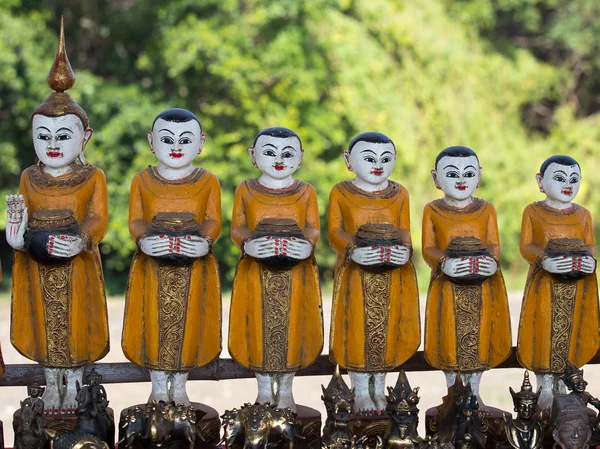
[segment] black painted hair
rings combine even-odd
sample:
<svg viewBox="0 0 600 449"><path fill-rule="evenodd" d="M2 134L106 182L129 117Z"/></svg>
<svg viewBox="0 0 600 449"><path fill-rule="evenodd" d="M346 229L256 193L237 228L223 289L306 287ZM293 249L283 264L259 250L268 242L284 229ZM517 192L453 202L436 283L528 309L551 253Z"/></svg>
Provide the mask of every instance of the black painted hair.
<svg viewBox="0 0 600 449"><path fill-rule="evenodd" d="M302 143L300 137L293 131L287 128L283 127L273 127L269 128L266 128L257 134L254 140L252 147L255 147L258 139L262 136L269 136L277 138L287 138L294 137L298 139L301 149L302 147Z"/></svg>
<svg viewBox="0 0 600 449"><path fill-rule="evenodd" d="M360 134L353 138L349 145L348 149L348 153L350 153L355 145L361 141L366 142L382 144L391 143L395 151L395 146L392 140L387 136L381 133L377 132L365 132Z"/></svg>
<svg viewBox="0 0 600 449"><path fill-rule="evenodd" d="M479 161L477 154L471 149L467 147L463 146L452 146L446 148L440 152L436 158L435 163L436 168L439 161L444 157L469 157L473 156Z"/></svg>
<svg viewBox="0 0 600 449"><path fill-rule="evenodd" d="M185 109L179 108L172 108L163 111L156 117L152 125L152 130L154 127L154 125L158 119L162 119L169 122L178 122L176 123L187 122L194 119L199 125L202 133L202 126L199 120L195 114Z"/></svg>
<svg viewBox="0 0 600 449"><path fill-rule="evenodd" d="M546 171L550 164L555 163L565 166L570 166L577 165L581 169L579 163L573 158L569 156L565 155L554 155L545 160L542 164L540 168L540 173L543 177Z"/></svg>

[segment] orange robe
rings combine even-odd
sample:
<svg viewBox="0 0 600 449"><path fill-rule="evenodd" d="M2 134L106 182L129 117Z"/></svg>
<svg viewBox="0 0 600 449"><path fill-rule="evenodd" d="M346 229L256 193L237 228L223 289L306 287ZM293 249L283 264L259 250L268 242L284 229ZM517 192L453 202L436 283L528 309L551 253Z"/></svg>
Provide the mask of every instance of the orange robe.
<svg viewBox="0 0 600 449"><path fill-rule="evenodd" d="M440 199L427 204L424 210L422 240L423 257L433 270L427 298L425 332L425 357L429 364L438 369L464 372L485 370L497 366L509 356L511 348L511 328L507 294L500 268L480 285L461 285L453 283L441 270L441 264L445 257L445 251L453 238L463 236L476 237L483 243L499 265L500 249L496 213L492 204L477 198L471 205L461 209L448 206Z"/></svg>
<svg viewBox="0 0 600 449"><path fill-rule="evenodd" d="M221 353L221 293L217 259L212 250L205 256L187 264L175 265L146 255L139 250L135 254L131 264L127 289L122 344L123 352L129 360L136 364L150 369L168 371L186 371L208 364ZM197 169L183 180L169 181L161 177L154 168L149 167L134 176L131 187L129 210L129 226L131 235L137 243L147 232L154 217L161 212L192 212L200 226L200 234L214 242L219 237L221 230L221 206L219 182L213 174L202 169Z"/></svg>
<svg viewBox="0 0 600 449"><path fill-rule="evenodd" d="M249 239L261 220L265 218L281 218L294 220L303 231L305 238L315 246L320 236L319 219L316 192L310 184L297 180L290 188L273 190L264 187L255 179L250 179L238 185L234 198L231 237L242 253L237 265L232 292L229 331L229 352L235 361L245 367L260 372L293 372L311 365L321 353L323 345L323 327L319 278L315 259L313 255L287 270L270 270L262 265L255 259L243 253L244 242Z"/></svg>
<svg viewBox="0 0 600 449"><path fill-rule="evenodd" d="M330 334L330 359L344 368L366 372L370 371L377 372L389 371L402 364L416 352L420 343L420 329L419 300L416 273L411 260L404 265L382 273L373 273L365 270L349 258L353 249L353 238L360 226L369 223L380 223L391 224L400 231L404 245L411 247L409 197L405 188L392 181L383 192L375 193L364 192L347 180L334 186L329 199L329 243L338 255L332 306L332 324Z"/></svg>
<svg viewBox="0 0 600 449"><path fill-rule="evenodd" d="M40 166L31 166L22 173L20 187L30 220L37 211L64 209L71 211L88 243L88 247L68 263L56 265L41 264L32 259L27 252L16 251L14 256L11 322L11 342L22 355L47 367L70 368L86 365L104 357L109 350L108 320L102 269L98 246L107 231L108 223L107 189L104 173L92 165L74 165L72 171L65 175L54 178L46 174Z"/></svg>
<svg viewBox="0 0 600 449"><path fill-rule="evenodd" d="M579 239L585 243L590 253L594 256L594 242L592 220L588 210L576 204L564 212L547 207L544 202L536 202L527 206L523 214L520 248L521 254L530 264L520 318L517 352L518 359L522 366L537 373L563 373L567 359L579 367L587 363L597 352L600 346L598 292L596 273L591 274L577 281L561 281L540 267L544 250L550 239L559 238Z"/></svg>

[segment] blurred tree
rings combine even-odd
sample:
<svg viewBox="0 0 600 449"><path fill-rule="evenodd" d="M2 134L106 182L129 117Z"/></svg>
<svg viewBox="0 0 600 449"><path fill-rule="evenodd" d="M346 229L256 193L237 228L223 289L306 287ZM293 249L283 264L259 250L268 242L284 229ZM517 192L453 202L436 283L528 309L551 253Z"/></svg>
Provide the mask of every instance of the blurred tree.
<svg viewBox="0 0 600 449"><path fill-rule="evenodd" d="M109 181L110 229L102 248L110 293L121 292L134 246L127 229L127 209L130 178L153 161L145 136L156 114L166 107L184 107L197 113L208 137L204 152L196 162L219 176L223 193L224 231L216 246L226 286L231 280L238 254L228 237L234 186L257 173L246 151L259 129L277 125L295 129L303 139L306 157L298 176L314 184L319 196L323 233L317 256L324 279L332 279L335 260L326 242L326 208L331 185L349 177L340 154L354 134L368 130L383 131L395 140L399 155L394 178L406 186L411 194L413 243L420 248L421 211L425 203L438 197L429 175L436 153L452 143L471 146L479 153L485 171L479 195L496 203L507 271L522 271L525 265L518 252L521 211L527 203L540 198L533 178L542 160L553 152L568 152L583 160L585 175L598 135L593 96L575 100L573 76L568 57L553 48L544 53L542 44L523 44L518 36L560 43L565 52L580 53L595 68L595 43L579 27L594 10L595 1L526 0L398 1L372 0L126 0L5 0L0 6L0 122L4 137L0 146L0 180L3 193L17 189L19 172L35 161L29 126L29 114L50 92L43 82L55 52L59 15L65 14L68 52L78 80L72 93L87 111L96 132L86 153L89 160L105 170ZM585 177L580 202L587 206L595 181ZM531 110L549 114L546 121L528 119ZM418 255L422 289L427 285L426 270ZM0 203L0 224L5 220L4 204ZM570 3L587 5L588 10L578 9Z"/></svg>

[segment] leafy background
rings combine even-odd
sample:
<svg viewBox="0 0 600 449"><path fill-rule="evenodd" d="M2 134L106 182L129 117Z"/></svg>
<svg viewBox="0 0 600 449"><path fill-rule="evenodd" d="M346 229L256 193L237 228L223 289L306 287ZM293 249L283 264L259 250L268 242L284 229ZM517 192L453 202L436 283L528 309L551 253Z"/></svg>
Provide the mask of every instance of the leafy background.
<svg viewBox="0 0 600 449"><path fill-rule="evenodd" d="M31 111L51 93L44 81L56 50L60 13L65 15L68 53L78 81L71 93L86 110L96 133L86 151L87 160L105 170L109 187L110 230L102 245L108 293L122 295L134 244L128 233L127 208L130 181L134 174L154 161L145 136L156 114L167 107L184 107L198 114L208 138L204 153L195 162L216 174L221 182L224 219L223 235L216 245L225 286L230 286L238 253L228 237L234 188L240 181L257 175L246 152L256 133L266 126L285 126L296 130L304 141L305 161L297 176L314 184L317 190L324 231L328 194L333 184L350 177L340 156L352 136L366 130L386 132L396 143L399 157L392 177L407 187L411 196L412 231L421 288L427 288L428 271L419 254L421 214L425 204L439 196L429 175L436 154L447 145L463 144L477 150L485 170L478 195L496 204L503 247L502 262L509 288L522 289L526 264L518 252L521 212L527 203L541 199L533 177L542 161L551 154L567 153L581 161L584 179L577 201L598 217L600 202L593 200L593 192L600 186L598 142L600 137L600 40L600 3L595 0L239 0L1 0L0 7L0 194L17 191L20 172L35 161L29 122ZM335 260L324 233L317 255L325 286L331 282ZM0 288L9 290L11 252L2 235L0 245L5 279ZM0 201L0 228L5 226L5 203Z"/></svg>

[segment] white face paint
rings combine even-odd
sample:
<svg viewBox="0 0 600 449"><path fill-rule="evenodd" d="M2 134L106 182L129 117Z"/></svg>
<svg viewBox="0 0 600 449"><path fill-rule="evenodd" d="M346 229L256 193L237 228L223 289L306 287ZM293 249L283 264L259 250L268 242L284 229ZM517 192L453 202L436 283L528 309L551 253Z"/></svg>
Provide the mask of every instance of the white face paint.
<svg viewBox="0 0 600 449"><path fill-rule="evenodd" d="M575 198L579 191L581 175L580 167L577 165L568 166L555 163L551 163L547 168L543 176L537 175L538 184L540 188L546 195L549 200L559 203L568 204Z"/></svg>
<svg viewBox="0 0 600 449"><path fill-rule="evenodd" d="M380 185L386 181L391 174L395 164L396 154L393 144L389 143L375 143L360 141L353 147L351 152L345 151L344 156L348 167L356 174L356 178L363 183L375 186Z"/></svg>
<svg viewBox="0 0 600 449"><path fill-rule="evenodd" d="M464 201L472 196L479 183L481 175L481 169L478 161L475 156L463 157L456 157L444 156L437 164L436 170L431 171L437 184L448 198L457 201Z"/></svg>
<svg viewBox="0 0 600 449"><path fill-rule="evenodd" d="M161 163L168 168L176 170L189 166L193 160L202 150L204 144L205 138L201 131L200 125L194 120L190 120L186 122L173 122L158 118L155 123L152 132L148 133L148 138L151 148L154 152Z"/></svg>
<svg viewBox="0 0 600 449"><path fill-rule="evenodd" d="M93 134L91 129L84 130L84 128L80 118L73 114L69 114L57 117L49 117L37 114L33 117L32 124L32 131L34 147L37 156L42 163L53 169L59 169L67 167L76 160Z"/></svg>
<svg viewBox="0 0 600 449"><path fill-rule="evenodd" d="M261 171L265 177L275 180L283 180L292 176L297 170L301 164L303 153L300 145L300 141L295 137L280 138L266 135L262 135L257 140L255 146L249 149L252 159L255 164Z"/></svg>

